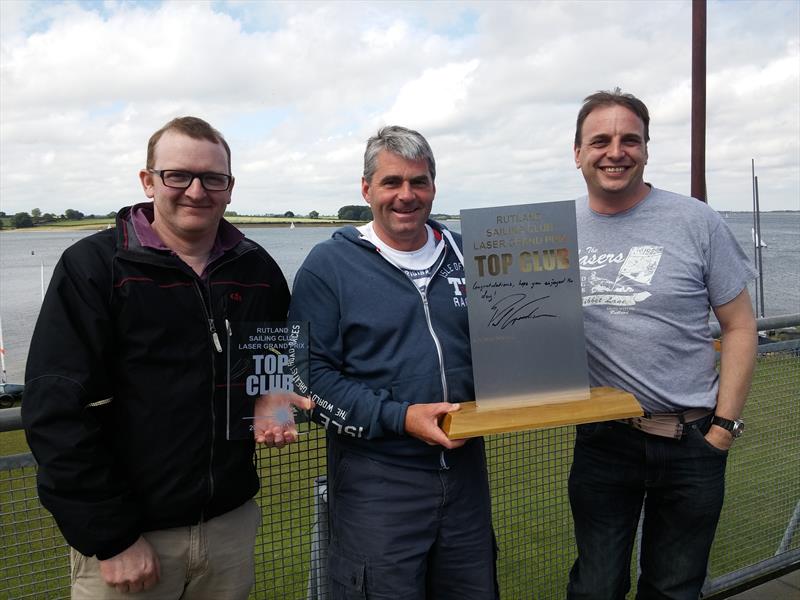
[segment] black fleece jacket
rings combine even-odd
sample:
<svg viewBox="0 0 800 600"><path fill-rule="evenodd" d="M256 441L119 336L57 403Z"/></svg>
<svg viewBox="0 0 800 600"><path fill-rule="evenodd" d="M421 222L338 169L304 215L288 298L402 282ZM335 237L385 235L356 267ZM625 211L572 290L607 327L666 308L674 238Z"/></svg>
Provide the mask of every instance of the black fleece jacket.
<svg viewBox="0 0 800 600"><path fill-rule="evenodd" d="M254 462L253 440L225 440L225 319L248 321L284 321L290 300L287 284L278 266L262 247L244 238L212 262L201 279L172 252L142 246L136 236L127 207L118 214L117 227L85 238L65 251L55 270L35 328L28 358L22 416L28 442L39 465L38 488L41 503L52 512L67 542L84 555L108 559L130 546L142 532L195 524L237 508L257 492L259 484ZM220 235L235 229L223 220Z"/></svg>

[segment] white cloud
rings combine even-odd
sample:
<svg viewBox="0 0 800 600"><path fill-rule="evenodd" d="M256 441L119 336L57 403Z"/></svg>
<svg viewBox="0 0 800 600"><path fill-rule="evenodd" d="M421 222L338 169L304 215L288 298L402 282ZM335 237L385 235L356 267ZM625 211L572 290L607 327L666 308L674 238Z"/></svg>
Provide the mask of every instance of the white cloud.
<svg viewBox="0 0 800 600"><path fill-rule="evenodd" d="M583 193L583 182L573 165L571 148L575 116L585 94L619 85L646 100L652 115L648 180L661 187L688 193L691 74L691 3L682 0L653 3L630 2L456 3L206 2L122 3L0 2L0 209L10 213L36 208L57 213L69 207L102 214L142 199L137 175L150 134L175 115L198 114L219 128L231 143L237 183L232 208L240 212L335 212L340 206L361 201L358 187L364 143L380 124L393 122L417 128L428 137L437 156L437 210L455 212L462 207L560 199ZM713 206L723 210L750 208L749 159L754 156L767 209L800 208L800 125L797 107L800 102L800 6L795 2L711 2L708 11L708 85L707 178Z"/></svg>
<svg viewBox="0 0 800 600"><path fill-rule="evenodd" d="M407 36L408 28L404 22L390 24L389 28L381 29L373 28L369 29L362 34L361 39L366 46L379 52L390 51L398 46Z"/></svg>
<svg viewBox="0 0 800 600"><path fill-rule="evenodd" d="M425 70L420 77L403 85L400 89L394 104L382 118L383 124L404 123L423 130L430 128L437 129L451 122L456 113L462 108L467 98L468 89L474 80L473 74L480 63L476 58L465 63L452 63L440 68Z"/></svg>

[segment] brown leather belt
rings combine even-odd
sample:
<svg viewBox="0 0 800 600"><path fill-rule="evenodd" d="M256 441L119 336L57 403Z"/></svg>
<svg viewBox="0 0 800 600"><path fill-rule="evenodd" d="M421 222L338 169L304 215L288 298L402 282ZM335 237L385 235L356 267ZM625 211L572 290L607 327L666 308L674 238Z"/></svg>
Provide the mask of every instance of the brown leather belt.
<svg viewBox="0 0 800 600"><path fill-rule="evenodd" d="M646 433L658 436L679 439L683 436L685 425L704 418L714 412L710 409L700 408L695 408L679 413L674 413L652 414L647 413L643 416L626 419L622 419L619 421Z"/></svg>

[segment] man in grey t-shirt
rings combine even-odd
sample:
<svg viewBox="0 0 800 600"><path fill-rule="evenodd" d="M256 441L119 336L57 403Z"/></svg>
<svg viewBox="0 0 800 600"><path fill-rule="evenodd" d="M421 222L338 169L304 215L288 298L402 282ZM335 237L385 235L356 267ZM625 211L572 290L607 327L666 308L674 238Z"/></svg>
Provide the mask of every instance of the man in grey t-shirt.
<svg viewBox="0 0 800 600"><path fill-rule="evenodd" d="M757 330L746 285L755 273L723 220L703 202L654 188L643 180L649 137L649 113L642 101L618 90L587 96L578 117L574 148L575 162L586 180L588 195L576 202L584 320L591 385L616 387L633 393L646 413L643 418L578 426L569 486L578 557L570 573L568 599L623 599L630 587L630 561L637 524L644 505L644 516L637 598L697 599L706 575L708 557L723 502L727 451L744 428L740 418L753 373ZM722 326L721 367L718 375L708 322L710 308Z"/></svg>

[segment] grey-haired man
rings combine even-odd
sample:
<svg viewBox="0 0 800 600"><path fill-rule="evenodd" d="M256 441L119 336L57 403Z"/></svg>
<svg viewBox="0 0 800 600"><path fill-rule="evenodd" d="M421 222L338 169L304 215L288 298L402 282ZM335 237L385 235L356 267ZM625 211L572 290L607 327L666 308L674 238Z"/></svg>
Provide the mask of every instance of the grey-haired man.
<svg viewBox="0 0 800 600"><path fill-rule="evenodd" d="M450 441L438 426L438 418L474 397L460 238L429 218L435 194L435 161L427 141L417 132L400 127L385 127L369 140L365 154L361 193L372 209L373 221L362 227L344 227L313 249L295 278L290 318L311 321L311 376L316 407L312 417L328 429L331 532L329 570L332 598L476 600L497 598L494 543L487 476L482 439Z"/></svg>

